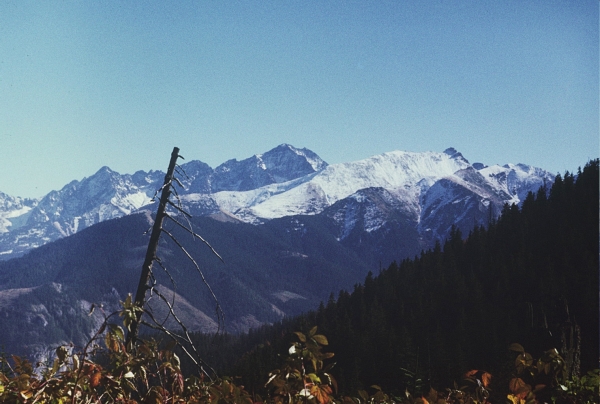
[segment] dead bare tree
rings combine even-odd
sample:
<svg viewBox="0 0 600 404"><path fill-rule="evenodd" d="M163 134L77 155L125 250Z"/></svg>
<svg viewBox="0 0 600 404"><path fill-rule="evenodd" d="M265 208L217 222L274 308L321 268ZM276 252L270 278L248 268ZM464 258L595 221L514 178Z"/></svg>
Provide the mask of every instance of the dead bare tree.
<svg viewBox="0 0 600 404"><path fill-rule="evenodd" d="M179 318L174 310L175 296L170 300L156 288L156 280L152 271L154 262L163 269L175 287L175 281L157 254L160 237L164 233L177 245L194 266L215 302L215 308L219 330L223 327L224 317L219 302L196 261L179 240L163 226L166 220L175 224L196 239L202 242L222 261L221 257L207 241L193 230L191 222L191 216L183 207L175 185L183 188L182 184L175 174L187 175L177 163L178 158L184 159L179 153L179 148L174 147L168 169L162 187L156 192L154 199L160 192L160 199L147 250L134 302L135 309L135 319L131 322L126 339L126 346L128 350L133 349L136 341L140 324L144 324L154 329L159 330L176 342L182 350L197 366L206 376L212 377L206 370L207 366L214 375L214 370L201 360L185 325ZM146 296L147 292L158 297L168 308L169 314L175 320L182 330L181 335L164 327L164 321L160 322L146 306ZM145 313L151 322L142 321L142 317ZM178 219L179 214L184 218L185 223ZM169 212L167 208L172 208L174 212ZM172 201L173 196L177 202Z"/></svg>

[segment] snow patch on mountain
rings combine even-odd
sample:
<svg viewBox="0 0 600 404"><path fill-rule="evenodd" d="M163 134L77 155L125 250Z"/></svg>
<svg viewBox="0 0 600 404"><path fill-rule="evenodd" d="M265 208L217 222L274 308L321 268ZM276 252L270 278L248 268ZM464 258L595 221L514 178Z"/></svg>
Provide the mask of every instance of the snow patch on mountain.
<svg viewBox="0 0 600 404"><path fill-rule="evenodd" d="M329 165L312 151L283 144L271 150L240 161L230 160L213 169L203 162L192 160L177 169L181 186L175 184L179 201L192 215L213 217L218 220L259 224L272 219L297 215L317 215L334 206L327 215L336 219L342 240L360 225L359 230L371 233L385 226L390 221L414 223L422 232L443 235L446 227L471 214L477 215L477 219L465 220L464 226L482 222L488 210L496 215L503 203L521 203L530 191L534 192L545 183L551 184L555 177L544 170L523 164L512 164L488 166L481 163L470 164L457 149L449 148L442 152L415 152L393 151L358 161ZM73 234L98 222L131 214L142 209L156 210L157 202L151 199L164 182L164 172L154 171L122 175L103 166L93 175L80 181L73 181L58 191L53 191L39 200L16 198L0 193L0 255L4 258L16 256L50 241Z"/></svg>
<svg viewBox="0 0 600 404"><path fill-rule="evenodd" d="M7 212L0 212L0 233L5 233L11 230L13 230L24 225L27 219L28 215L32 208L31 206L22 206L22 207L11 210Z"/></svg>
<svg viewBox="0 0 600 404"><path fill-rule="evenodd" d="M340 230L338 240L346 240L355 229L369 233L376 231L387 225L391 222L404 223L408 221L414 224L418 222L418 214L420 209L412 202L412 190L397 190L393 192L380 187L363 189L337 202L325 210L325 214L336 222Z"/></svg>
<svg viewBox="0 0 600 404"><path fill-rule="evenodd" d="M284 303L290 300L299 299L307 300L306 299L306 297L299 295L299 294L284 290L282 290L272 293L272 297L273 296L280 301Z"/></svg>
<svg viewBox="0 0 600 404"><path fill-rule="evenodd" d="M131 213L136 210L153 202L152 197L148 195L147 191L138 190L137 192L126 194L123 196L121 195L111 198L111 204L119 208L126 215Z"/></svg>
<svg viewBox="0 0 600 404"><path fill-rule="evenodd" d="M451 154L430 152L418 153L395 151L354 162L330 165L315 174L298 180L298 185L282 184L282 188L265 187L246 194L223 194L215 198L220 207L238 216L243 220L252 221L253 217L264 219L270 219L299 214L317 214L337 201L347 197L364 188L379 187L394 191L404 190L406 201L413 205L416 196L438 179L452 174L469 166L468 162L458 153Z"/></svg>
<svg viewBox="0 0 600 404"><path fill-rule="evenodd" d="M19 228L26 224L30 211L37 205L38 200L34 199L15 197L0 192L0 234L8 232Z"/></svg>
<svg viewBox="0 0 600 404"><path fill-rule="evenodd" d="M480 169L479 172L485 177L489 184L499 191L503 192L512 197L506 203L513 204L519 204L524 200L529 192L536 193L539 188L545 184L550 185L554 182L554 175L542 169L523 164L506 164L502 166L494 165Z"/></svg>

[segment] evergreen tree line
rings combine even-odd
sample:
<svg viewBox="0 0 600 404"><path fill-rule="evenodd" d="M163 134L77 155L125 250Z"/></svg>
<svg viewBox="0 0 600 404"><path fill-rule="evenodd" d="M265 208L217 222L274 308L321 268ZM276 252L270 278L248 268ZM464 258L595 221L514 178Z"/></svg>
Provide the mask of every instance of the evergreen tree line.
<svg viewBox="0 0 600 404"><path fill-rule="evenodd" d="M313 312L254 330L245 335L195 336L205 359L224 374L238 375L249 392L260 392L270 370L278 367L281 354L286 351L295 331L306 331L315 325L329 340L328 350L334 352L336 364L332 371L342 392L350 393L377 384L386 391L400 393L407 389L415 392L450 386L468 370L478 369L493 373L493 385L505 386L514 366L508 346L517 341L537 358L546 349L557 348L566 359L571 373L583 372L598 367L598 267L599 181L597 160L593 160L575 174L558 175L551 188L543 187L535 194L529 194L521 207L505 205L500 218L486 227L476 227L466 236L455 228L446 241L412 259L395 262L375 276L370 272L363 284L355 286L352 292L342 291Z"/></svg>

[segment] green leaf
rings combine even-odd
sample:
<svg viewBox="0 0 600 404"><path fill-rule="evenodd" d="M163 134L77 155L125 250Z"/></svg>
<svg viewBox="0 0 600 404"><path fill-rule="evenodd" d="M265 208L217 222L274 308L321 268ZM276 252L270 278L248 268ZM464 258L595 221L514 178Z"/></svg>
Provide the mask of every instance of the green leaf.
<svg viewBox="0 0 600 404"><path fill-rule="evenodd" d="M60 362L62 363L66 360L68 353L68 349L64 346L59 346L56 350L56 354Z"/></svg>
<svg viewBox="0 0 600 404"><path fill-rule="evenodd" d="M522 353L522 354L518 356L515 360L515 367L517 368L518 374L522 372L533 364L533 360L532 356L528 353Z"/></svg>
<svg viewBox="0 0 600 404"><path fill-rule="evenodd" d="M326 337L324 335L318 334L312 337L318 344L326 346L327 344L328 346L328 341Z"/></svg>
<svg viewBox="0 0 600 404"><path fill-rule="evenodd" d="M538 360L537 365L537 367L538 373L542 373L542 372L544 369L544 365L545 365L543 361L542 360Z"/></svg>
<svg viewBox="0 0 600 404"><path fill-rule="evenodd" d="M295 333L298 337L301 342L305 343L306 341L306 337L303 333L299 332L295 332Z"/></svg>
<svg viewBox="0 0 600 404"><path fill-rule="evenodd" d="M308 376L313 383L319 384L321 383L321 379L314 373L309 373Z"/></svg>
<svg viewBox="0 0 600 404"><path fill-rule="evenodd" d="M115 324L109 324L110 328L111 328L110 333L119 340L122 341L124 340L124 330L119 326Z"/></svg>
<svg viewBox="0 0 600 404"><path fill-rule="evenodd" d="M53 366L51 370L51 374L53 375L59 370L60 366L60 362L58 358L55 358L53 364Z"/></svg>
<svg viewBox="0 0 600 404"><path fill-rule="evenodd" d="M314 326L309 332L309 337L313 337L316 334L317 330L317 326Z"/></svg>
<svg viewBox="0 0 600 404"><path fill-rule="evenodd" d="M517 343L514 343L509 346L509 350L514 351L520 353L525 353L523 346Z"/></svg>

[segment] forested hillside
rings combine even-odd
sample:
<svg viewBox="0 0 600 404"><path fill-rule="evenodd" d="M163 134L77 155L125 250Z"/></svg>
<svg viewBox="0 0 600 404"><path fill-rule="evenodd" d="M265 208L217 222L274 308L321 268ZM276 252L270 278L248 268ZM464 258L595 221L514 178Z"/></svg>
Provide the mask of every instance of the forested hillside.
<svg viewBox="0 0 600 404"><path fill-rule="evenodd" d="M364 283L332 297L315 312L237 337L226 336L219 338L195 336L206 349L205 357L223 369L226 373L239 375L249 391L260 391L270 371L278 366L278 355L286 352L295 330L305 331L314 325L329 339L328 350L335 352L337 363L332 371L342 391L350 392L376 383L387 391L402 392L408 387L412 389L449 386L469 369L481 369L493 373L493 384L505 390L514 358L508 350L510 343L521 343L535 358L552 346L560 350L573 374L598 367L598 251L599 195L598 159L588 163L582 171L559 175L551 189L541 188L536 195L530 194L520 209L515 206L506 206L501 217L486 228L478 227L466 235L455 230L446 242L411 259L393 263L379 274L369 274ZM233 360L245 351L241 360Z"/></svg>

